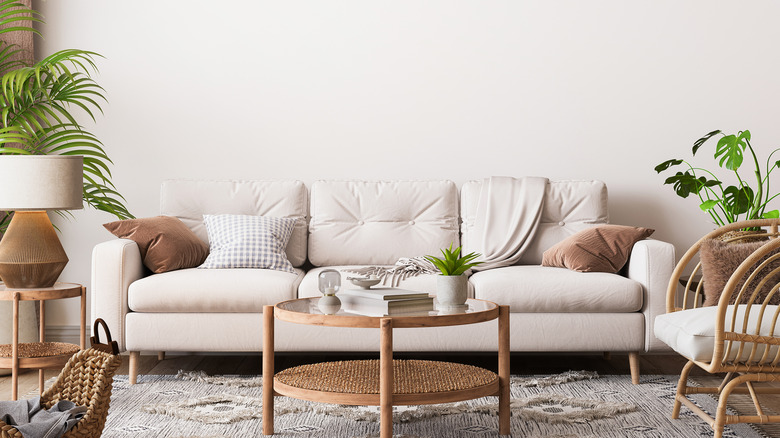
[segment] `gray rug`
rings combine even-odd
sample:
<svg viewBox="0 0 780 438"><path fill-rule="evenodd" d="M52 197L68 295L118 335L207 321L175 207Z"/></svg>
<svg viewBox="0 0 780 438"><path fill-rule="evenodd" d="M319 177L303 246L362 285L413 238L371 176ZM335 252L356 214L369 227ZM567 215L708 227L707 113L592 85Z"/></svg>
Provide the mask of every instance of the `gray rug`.
<svg viewBox="0 0 780 438"><path fill-rule="evenodd" d="M676 387L676 376L643 376L641 385L631 385L630 376L601 376L587 372L571 372L552 376L513 377L511 386L512 408L512 436L533 438L610 437L686 437L713 436L709 426L683 406L680 420L671 420L670 414ZM116 376L110 410L103 437L193 437L204 438L261 436L261 381L255 376L207 376L201 373L181 373L177 376L139 376L139 385L128 385L127 376ZM496 397L487 397L467 402L413 407L395 407L394 431L397 437L460 437L477 438L497 436ZM275 437L369 437L378 435L377 407L352 407L306 402L277 396L275 408ZM726 428L725 438L756 438L767 437L747 425L733 425ZM716 407L715 400L705 394L693 398L705 411L713 412Z"/></svg>

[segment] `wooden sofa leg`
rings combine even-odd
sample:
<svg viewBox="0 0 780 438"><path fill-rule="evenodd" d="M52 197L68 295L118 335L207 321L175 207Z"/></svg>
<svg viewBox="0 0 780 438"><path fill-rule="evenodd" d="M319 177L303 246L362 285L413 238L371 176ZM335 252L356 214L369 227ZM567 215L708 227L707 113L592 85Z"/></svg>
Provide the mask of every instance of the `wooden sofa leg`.
<svg viewBox="0 0 780 438"><path fill-rule="evenodd" d="M630 371L631 375L632 383L636 385L640 383L640 371L639 352L628 352L629 359Z"/></svg>
<svg viewBox="0 0 780 438"><path fill-rule="evenodd" d="M129 363L129 383L132 385L136 384L137 381L138 369L140 358L140 351L131 351L129 357L130 358Z"/></svg>
<svg viewBox="0 0 780 438"><path fill-rule="evenodd" d="M158 361L161 361L165 359L165 352L163 351L159 351L157 355Z"/></svg>

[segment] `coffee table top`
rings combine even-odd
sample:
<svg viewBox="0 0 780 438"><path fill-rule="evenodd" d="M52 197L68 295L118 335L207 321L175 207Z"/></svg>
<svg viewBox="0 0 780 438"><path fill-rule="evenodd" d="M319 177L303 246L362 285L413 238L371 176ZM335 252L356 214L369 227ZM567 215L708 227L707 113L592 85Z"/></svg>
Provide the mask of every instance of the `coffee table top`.
<svg viewBox="0 0 780 438"><path fill-rule="evenodd" d="M383 319L392 319L392 328L433 327L472 324L497 319L499 310L497 304L485 300L469 299L464 306L456 308L440 309L436 303L436 310L424 312L383 316L369 316L346 312L342 310L333 315L324 315L317 306L320 297L311 297L284 301L276 304L274 314L280 320L303 324L342 327L378 328Z"/></svg>

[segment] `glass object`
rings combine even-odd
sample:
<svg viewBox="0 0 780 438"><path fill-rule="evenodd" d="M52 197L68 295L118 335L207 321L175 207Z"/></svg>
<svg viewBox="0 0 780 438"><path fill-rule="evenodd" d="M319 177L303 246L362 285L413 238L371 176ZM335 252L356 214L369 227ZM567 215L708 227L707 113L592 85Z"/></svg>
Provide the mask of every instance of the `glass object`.
<svg viewBox="0 0 780 438"><path fill-rule="evenodd" d="M318 276L319 291L324 295L319 300L318 307L323 314L330 315L337 313L340 309L341 305L340 299L334 295L339 291L341 284L341 275L338 271L331 269L325 269Z"/></svg>

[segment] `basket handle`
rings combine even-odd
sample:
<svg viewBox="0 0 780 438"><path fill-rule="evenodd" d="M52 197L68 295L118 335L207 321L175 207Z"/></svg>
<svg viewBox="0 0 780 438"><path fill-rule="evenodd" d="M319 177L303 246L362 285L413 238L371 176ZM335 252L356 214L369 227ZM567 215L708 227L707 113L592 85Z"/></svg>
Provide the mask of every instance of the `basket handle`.
<svg viewBox="0 0 780 438"><path fill-rule="evenodd" d="M95 336L90 337L90 341L92 348L101 351L116 355L119 355L119 349L117 341L113 341L111 335L110 331L105 321L98 317L94 322L93 329L93 335ZM107 338L107 343L100 343L98 328L99 324L102 326Z"/></svg>

